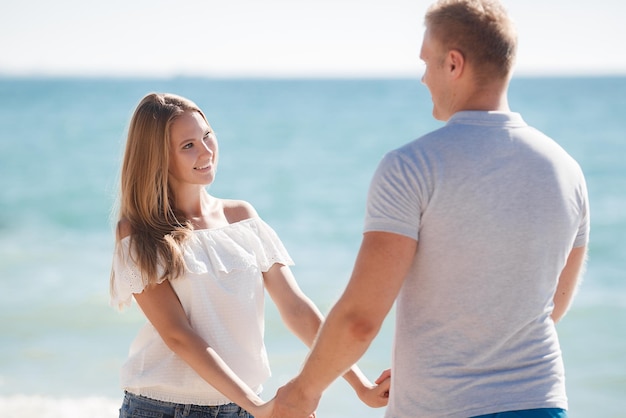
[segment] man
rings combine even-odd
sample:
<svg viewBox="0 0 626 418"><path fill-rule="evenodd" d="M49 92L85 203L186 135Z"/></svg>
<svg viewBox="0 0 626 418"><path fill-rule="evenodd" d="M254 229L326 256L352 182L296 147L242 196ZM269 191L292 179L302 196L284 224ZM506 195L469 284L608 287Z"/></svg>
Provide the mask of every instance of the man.
<svg viewBox="0 0 626 418"><path fill-rule="evenodd" d="M519 114L510 112L506 96L517 44L514 28L502 6L495 0L440 0L427 11L421 57L427 66L422 80L431 92L434 118L447 122L445 126L385 155L373 178L368 197L364 237L349 284L329 315L299 375L278 392L274 408L274 417L302 418L315 409L324 389L362 356L377 333L392 304L397 301L390 398L386 418L496 416L565 417L567 406L563 366L555 324L567 311L584 264L589 230L588 200L584 177L577 163L552 140L526 124Z"/></svg>

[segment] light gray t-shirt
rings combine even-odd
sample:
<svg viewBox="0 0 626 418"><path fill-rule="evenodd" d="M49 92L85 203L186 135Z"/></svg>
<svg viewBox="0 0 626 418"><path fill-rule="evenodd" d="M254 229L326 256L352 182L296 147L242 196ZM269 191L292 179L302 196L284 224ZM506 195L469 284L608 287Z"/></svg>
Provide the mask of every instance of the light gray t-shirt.
<svg viewBox="0 0 626 418"><path fill-rule="evenodd" d="M551 407L567 408L562 358L555 326L550 317L557 280L572 248L587 245L589 230L588 198L584 177L578 164L554 141L525 123L518 113L467 111L455 114L444 127L387 154L380 164L370 186L364 231L386 231L411 237L419 242L414 262L397 299L391 397L386 417L403 418L428 417L466 417L502 411Z"/></svg>

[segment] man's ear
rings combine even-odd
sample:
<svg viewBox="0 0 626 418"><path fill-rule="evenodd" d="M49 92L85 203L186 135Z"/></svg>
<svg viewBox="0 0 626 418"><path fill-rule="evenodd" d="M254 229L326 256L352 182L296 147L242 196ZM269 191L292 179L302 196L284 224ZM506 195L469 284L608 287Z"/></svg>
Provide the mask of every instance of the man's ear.
<svg viewBox="0 0 626 418"><path fill-rule="evenodd" d="M464 56L460 50L453 49L448 52L447 62L449 73L453 78L457 78L461 76L464 70L465 64L465 60Z"/></svg>

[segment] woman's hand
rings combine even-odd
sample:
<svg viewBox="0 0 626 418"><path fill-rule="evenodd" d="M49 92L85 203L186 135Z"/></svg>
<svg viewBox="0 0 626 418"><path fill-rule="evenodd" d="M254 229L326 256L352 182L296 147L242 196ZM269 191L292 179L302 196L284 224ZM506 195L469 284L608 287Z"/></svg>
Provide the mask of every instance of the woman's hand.
<svg viewBox="0 0 626 418"><path fill-rule="evenodd" d="M258 406L249 412L256 418L273 418L276 416L274 411L275 403L275 398L263 404ZM314 412L307 418L316 418L316 413Z"/></svg>
<svg viewBox="0 0 626 418"><path fill-rule="evenodd" d="M273 409L273 400L268 402L267 402L250 409L250 410L247 411L256 418L271 418Z"/></svg>
<svg viewBox="0 0 626 418"><path fill-rule="evenodd" d="M378 408L386 406L388 403L389 394L391 379L391 370L387 369L381 373L381 375L376 379L375 384L364 389L358 392L359 399L367 405L374 408Z"/></svg>
<svg viewBox="0 0 626 418"><path fill-rule="evenodd" d="M391 369L387 369L383 371L380 376L376 379L375 384L379 385L382 382L391 378Z"/></svg>

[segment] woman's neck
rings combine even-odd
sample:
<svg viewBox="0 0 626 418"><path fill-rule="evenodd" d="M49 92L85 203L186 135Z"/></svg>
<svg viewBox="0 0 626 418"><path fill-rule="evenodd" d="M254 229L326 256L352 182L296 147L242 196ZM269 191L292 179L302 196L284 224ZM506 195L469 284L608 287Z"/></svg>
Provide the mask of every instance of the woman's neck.
<svg viewBox="0 0 626 418"><path fill-rule="evenodd" d="M176 197L176 211L180 214L193 225L194 229L208 229L227 225L228 221L224 213L223 205L221 199L212 196L203 188L193 193L189 191L187 194L181 195Z"/></svg>

